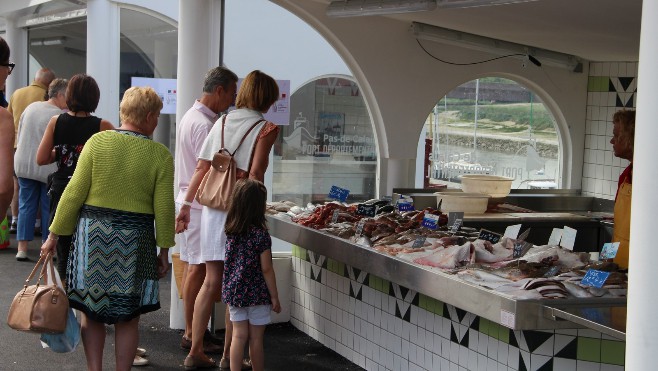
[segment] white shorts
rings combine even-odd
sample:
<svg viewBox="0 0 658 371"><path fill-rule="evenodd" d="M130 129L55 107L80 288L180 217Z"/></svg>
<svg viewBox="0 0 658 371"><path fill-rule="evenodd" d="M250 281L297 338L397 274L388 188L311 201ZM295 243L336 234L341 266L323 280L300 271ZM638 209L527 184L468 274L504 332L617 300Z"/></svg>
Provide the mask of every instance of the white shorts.
<svg viewBox="0 0 658 371"><path fill-rule="evenodd" d="M201 222L202 210L198 209L190 208L190 222L187 230L180 234L180 238L178 239L180 256L180 260L188 263L189 264L202 264L206 262L202 259L201 246ZM180 211L181 204L176 203L177 213Z"/></svg>
<svg viewBox="0 0 658 371"><path fill-rule="evenodd" d="M229 309L230 319L232 322L236 322L248 320L251 325L268 325L271 321L271 310L272 306L268 304L269 305L261 305L245 307L235 307L228 305Z"/></svg>
<svg viewBox="0 0 658 371"><path fill-rule="evenodd" d="M218 210L204 206L202 211L201 222L201 252L203 261L225 261L225 253L226 235L224 229L226 221L227 212Z"/></svg>

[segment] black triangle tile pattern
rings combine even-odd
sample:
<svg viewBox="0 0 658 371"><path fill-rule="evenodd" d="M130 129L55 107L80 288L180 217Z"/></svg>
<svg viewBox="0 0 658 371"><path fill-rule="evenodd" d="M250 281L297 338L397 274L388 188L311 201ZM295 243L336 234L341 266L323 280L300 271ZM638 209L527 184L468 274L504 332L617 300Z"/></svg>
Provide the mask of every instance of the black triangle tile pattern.
<svg viewBox="0 0 658 371"><path fill-rule="evenodd" d="M509 345L518 348L520 348L519 343L513 330L509 330L510 332L509 341Z"/></svg>
<svg viewBox="0 0 658 371"><path fill-rule="evenodd" d="M466 330L464 335L463 337L459 343L461 345L468 348L469 346L469 332L470 331Z"/></svg>
<svg viewBox="0 0 658 371"><path fill-rule="evenodd" d="M349 295L354 298L358 300L362 300L362 285L354 282L350 282L350 290Z"/></svg>
<svg viewBox="0 0 658 371"><path fill-rule="evenodd" d="M403 301L399 299L396 299L395 312L395 316L404 320L408 322L411 322L410 318L411 310L411 306Z"/></svg>
<svg viewBox="0 0 658 371"><path fill-rule="evenodd" d="M322 269L319 269L317 275L314 272L314 270L312 266L310 271L311 275L311 278L316 281L321 283Z"/></svg>
<svg viewBox="0 0 658 371"><path fill-rule="evenodd" d="M401 285L399 286L402 298L403 299L405 298L409 290L409 289Z"/></svg>
<svg viewBox="0 0 658 371"><path fill-rule="evenodd" d="M534 352L537 348L543 344L555 334L551 333L544 332L538 331L526 330L523 331L524 337L528 346L530 353Z"/></svg>
<svg viewBox="0 0 658 371"><path fill-rule="evenodd" d="M577 338L575 338L570 342L556 354L554 356L556 357L569 359L573 359L573 360L577 359Z"/></svg>
<svg viewBox="0 0 658 371"><path fill-rule="evenodd" d="M457 313L458 319L459 322L461 323L468 312L459 308L455 307Z"/></svg>
<svg viewBox="0 0 658 371"><path fill-rule="evenodd" d="M518 366L519 366L518 370L521 371L527 371L530 369L530 365L526 365L525 362L524 358L522 356L521 352L519 352L519 361Z"/></svg>
<svg viewBox="0 0 658 371"><path fill-rule="evenodd" d="M538 371L553 371L553 358L551 357L545 364L538 368L535 369Z"/></svg>
<svg viewBox="0 0 658 371"><path fill-rule="evenodd" d="M608 91L611 92L617 92L616 86L615 88L613 81L611 80L613 79L609 79L609 86Z"/></svg>
<svg viewBox="0 0 658 371"><path fill-rule="evenodd" d="M459 340L456 333L455 329L455 325L454 322L451 326L451 331L450 338L451 342L458 343L459 343Z"/></svg>
<svg viewBox="0 0 658 371"><path fill-rule="evenodd" d="M477 331L479 331L479 326L480 318L479 316L475 316L474 320L471 323L469 327L469 328L473 329Z"/></svg>
<svg viewBox="0 0 658 371"><path fill-rule="evenodd" d="M616 99L616 107L633 108L633 104L635 92L634 94L631 94L627 101L624 103L621 98L619 94L617 94Z"/></svg>
<svg viewBox="0 0 658 371"><path fill-rule="evenodd" d="M421 305L420 304L420 295L417 293L416 293L411 301L411 304L417 306Z"/></svg>
<svg viewBox="0 0 658 371"><path fill-rule="evenodd" d="M635 77L618 77L619 80L624 90L624 91L628 91L628 89L632 82L634 81Z"/></svg>

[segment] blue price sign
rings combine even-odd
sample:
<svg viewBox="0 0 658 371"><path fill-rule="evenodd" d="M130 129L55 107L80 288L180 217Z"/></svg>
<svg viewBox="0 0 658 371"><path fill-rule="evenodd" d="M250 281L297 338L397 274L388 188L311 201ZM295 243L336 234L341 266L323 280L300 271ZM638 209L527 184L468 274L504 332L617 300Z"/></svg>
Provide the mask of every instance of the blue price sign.
<svg viewBox="0 0 658 371"><path fill-rule="evenodd" d="M422 226L432 230L436 230L438 228L438 224L439 216L427 213L423 216Z"/></svg>
<svg viewBox="0 0 658 371"><path fill-rule="evenodd" d="M341 188L337 186L333 185L330 190L328 197L331 199L335 199L342 202L345 202L350 192L349 190Z"/></svg>
<svg viewBox="0 0 658 371"><path fill-rule="evenodd" d="M589 269L586 274L581 281L581 285L590 286L601 288L610 274L610 272L606 272L592 269Z"/></svg>
<svg viewBox="0 0 658 371"><path fill-rule="evenodd" d="M414 207L412 203L403 202L399 202L397 205L398 211L400 212L409 211L413 211L414 209Z"/></svg>

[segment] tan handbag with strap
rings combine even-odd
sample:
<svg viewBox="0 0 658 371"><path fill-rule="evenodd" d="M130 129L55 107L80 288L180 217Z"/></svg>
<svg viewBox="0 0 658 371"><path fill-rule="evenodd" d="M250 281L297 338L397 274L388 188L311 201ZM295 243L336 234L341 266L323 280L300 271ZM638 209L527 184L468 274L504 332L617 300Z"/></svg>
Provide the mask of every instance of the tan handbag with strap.
<svg viewBox="0 0 658 371"><path fill-rule="evenodd" d="M17 293L11 304L8 315L7 324L14 330L38 333L63 333L66 327L69 305L67 294L56 284L54 267L51 253L41 257L25 282L24 288ZM41 270L36 285L28 286L40 266ZM46 274L50 275L52 284L40 285Z"/></svg>
<svg viewBox="0 0 658 371"><path fill-rule="evenodd" d="M224 211L228 210L233 190L236 180L236 164L233 157L251 131L263 120L262 119L253 124L241 139L236 149L232 153L224 147L224 133L226 114L222 120L221 143L221 147L218 152L214 155L209 171L204 176L201 182L195 197L200 204L215 209Z"/></svg>

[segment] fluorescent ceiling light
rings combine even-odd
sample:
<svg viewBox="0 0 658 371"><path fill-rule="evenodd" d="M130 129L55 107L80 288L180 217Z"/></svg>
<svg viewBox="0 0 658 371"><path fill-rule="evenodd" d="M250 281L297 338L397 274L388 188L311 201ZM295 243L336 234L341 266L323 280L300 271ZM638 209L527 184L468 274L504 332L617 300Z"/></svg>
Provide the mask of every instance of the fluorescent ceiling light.
<svg viewBox="0 0 658 371"><path fill-rule="evenodd" d="M463 8L478 7L496 5L500 5L520 3L538 1L536 0L436 0L438 8Z"/></svg>
<svg viewBox="0 0 658 371"><path fill-rule="evenodd" d="M434 10L437 7L436 0L338 0L331 2L327 8L326 14L330 17L346 17L361 16L382 15L395 14Z"/></svg>
<svg viewBox="0 0 658 371"><path fill-rule="evenodd" d="M56 37L52 38L39 38L31 40L30 43L31 46L45 46L58 45L62 45L66 41L66 37Z"/></svg>
<svg viewBox="0 0 658 371"><path fill-rule="evenodd" d="M417 39L439 42L458 46L503 56L508 55L515 55L524 58L528 56L534 57L542 64L569 69L574 72L582 72L582 64L578 57L571 55L540 48L505 41L477 35L416 22L412 22L412 30Z"/></svg>

